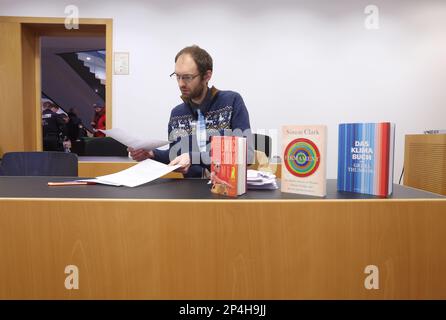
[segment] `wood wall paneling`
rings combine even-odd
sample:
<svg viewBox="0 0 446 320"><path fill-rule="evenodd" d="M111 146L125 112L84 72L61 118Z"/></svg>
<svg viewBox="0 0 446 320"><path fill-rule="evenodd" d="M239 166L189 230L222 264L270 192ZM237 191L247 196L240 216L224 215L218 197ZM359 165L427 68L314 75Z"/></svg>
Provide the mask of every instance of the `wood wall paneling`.
<svg viewBox="0 0 446 320"><path fill-rule="evenodd" d="M405 140L404 173L404 185L440 194L446 195L446 134L426 134L422 135L406 135Z"/></svg>
<svg viewBox="0 0 446 320"><path fill-rule="evenodd" d="M22 49L20 24L16 23L0 22L0 120L0 156L5 152L24 149L24 144L23 101L22 64L21 57L21 49Z"/></svg>

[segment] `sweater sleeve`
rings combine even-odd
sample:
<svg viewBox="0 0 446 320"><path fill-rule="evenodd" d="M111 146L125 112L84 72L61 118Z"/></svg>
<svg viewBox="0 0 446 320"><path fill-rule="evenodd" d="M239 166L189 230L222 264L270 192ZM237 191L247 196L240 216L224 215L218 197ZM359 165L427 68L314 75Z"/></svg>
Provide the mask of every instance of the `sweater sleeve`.
<svg viewBox="0 0 446 320"><path fill-rule="evenodd" d="M233 112L231 120L231 126L232 130L240 129L242 132L246 130L250 130L250 127L249 114L244 102L240 94L236 93L234 101Z"/></svg>
<svg viewBox="0 0 446 320"><path fill-rule="evenodd" d="M161 150L157 149L153 150L154 154L154 160L167 164L170 163L169 156L169 152L170 146L169 149L165 150Z"/></svg>

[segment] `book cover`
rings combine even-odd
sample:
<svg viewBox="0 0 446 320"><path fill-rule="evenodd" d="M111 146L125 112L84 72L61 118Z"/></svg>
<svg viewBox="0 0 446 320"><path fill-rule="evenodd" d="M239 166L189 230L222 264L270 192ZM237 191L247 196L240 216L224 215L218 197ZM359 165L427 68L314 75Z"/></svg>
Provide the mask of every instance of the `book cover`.
<svg viewBox="0 0 446 320"><path fill-rule="evenodd" d="M211 192L232 197L235 197L246 192L246 165L247 149L246 138L233 136L213 136L211 140Z"/></svg>
<svg viewBox="0 0 446 320"><path fill-rule="evenodd" d="M338 190L343 191L375 195L378 196L388 196L392 194L393 190L393 165L395 125L389 122L383 122L381 123L359 123L339 124L339 131L338 162Z"/></svg>
<svg viewBox="0 0 446 320"><path fill-rule="evenodd" d="M284 192L318 196L322 197L326 195L326 137L327 131L326 126L321 125L315 126L298 126L291 125L282 127L282 153L283 157L281 191Z"/></svg>

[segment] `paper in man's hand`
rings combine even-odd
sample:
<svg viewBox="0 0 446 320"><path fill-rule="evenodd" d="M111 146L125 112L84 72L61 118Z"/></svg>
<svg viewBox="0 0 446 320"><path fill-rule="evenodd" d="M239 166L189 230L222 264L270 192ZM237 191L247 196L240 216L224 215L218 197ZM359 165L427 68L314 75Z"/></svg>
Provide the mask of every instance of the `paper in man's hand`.
<svg viewBox="0 0 446 320"><path fill-rule="evenodd" d="M160 147L165 145L170 142L165 140L147 139L141 139L133 136L124 130L120 128L113 128L106 130L99 130L108 136L131 148L136 149L152 150Z"/></svg>

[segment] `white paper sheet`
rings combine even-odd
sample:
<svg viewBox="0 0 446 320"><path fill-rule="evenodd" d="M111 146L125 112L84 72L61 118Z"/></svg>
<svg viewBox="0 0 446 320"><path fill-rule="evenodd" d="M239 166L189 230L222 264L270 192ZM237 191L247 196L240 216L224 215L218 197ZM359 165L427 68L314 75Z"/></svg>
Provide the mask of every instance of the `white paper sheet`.
<svg viewBox="0 0 446 320"><path fill-rule="evenodd" d="M247 172L247 179L250 180L257 180L265 178L276 178L276 176L274 174L267 172L250 169L248 169Z"/></svg>
<svg viewBox="0 0 446 320"><path fill-rule="evenodd" d="M138 149L152 150L160 147L165 145L169 143L169 141L152 139L141 139L133 136L124 130L120 128L113 128L106 130L99 130L108 136L131 148Z"/></svg>
<svg viewBox="0 0 446 320"><path fill-rule="evenodd" d="M93 179L88 179L76 180L79 181L84 181L110 185L116 186L120 186L135 187L147 183L156 179L180 167L179 165L171 166L155 161L151 159L147 159L129 168L113 174L101 176Z"/></svg>
<svg viewBox="0 0 446 320"><path fill-rule="evenodd" d="M249 169L248 171L247 169L247 188L249 189L268 190L273 190L278 189L278 186L276 180L276 176L272 173Z"/></svg>

